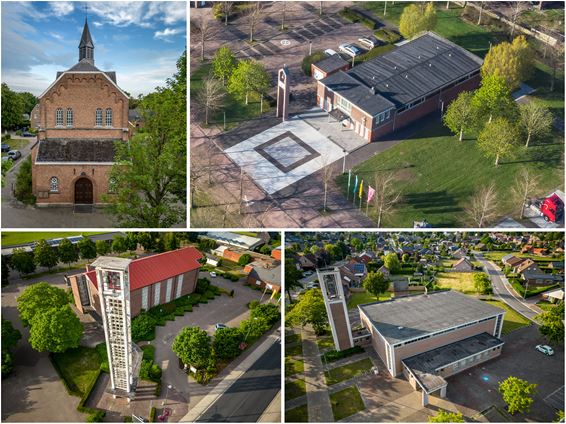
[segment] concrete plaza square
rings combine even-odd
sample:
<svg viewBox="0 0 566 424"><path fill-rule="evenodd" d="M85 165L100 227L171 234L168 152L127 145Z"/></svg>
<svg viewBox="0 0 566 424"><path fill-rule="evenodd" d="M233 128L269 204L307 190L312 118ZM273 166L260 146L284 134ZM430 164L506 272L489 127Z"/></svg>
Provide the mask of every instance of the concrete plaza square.
<svg viewBox="0 0 566 424"><path fill-rule="evenodd" d="M251 177L264 190L269 194L275 193L295 183L343 157L343 150L337 145L300 118L293 118L226 149L226 154Z"/></svg>

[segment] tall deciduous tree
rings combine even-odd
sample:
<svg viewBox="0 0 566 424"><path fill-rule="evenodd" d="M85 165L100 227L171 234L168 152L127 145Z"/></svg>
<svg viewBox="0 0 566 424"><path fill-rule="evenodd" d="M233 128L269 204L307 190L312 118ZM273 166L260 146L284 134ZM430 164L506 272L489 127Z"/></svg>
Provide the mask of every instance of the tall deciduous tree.
<svg viewBox="0 0 566 424"><path fill-rule="evenodd" d="M245 13L244 19L248 26L249 30L249 41L250 43L254 41L254 35L256 27L263 15L264 6L262 1L257 1L252 3L248 3L248 7Z"/></svg>
<svg viewBox="0 0 566 424"><path fill-rule="evenodd" d="M269 88L269 76L264 66L260 63L254 60L245 60L239 62L238 65L230 77L228 84L228 91L232 93L241 99L245 99L246 106L249 103L249 93L264 94Z"/></svg>
<svg viewBox="0 0 566 424"><path fill-rule="evenodd" d="M65 238L58 244L57 251L60 261L67 264L70 268L70 264L77 261L79 258L78 252L76 247L71 241Z"/></svg>
<svg viewBox="0 0 566 424"><path fill-rule="evenodd" d="M393 253L388 253L384 258L384 264L387 269L392 273L396 273L401 270L401 265L398 257L397 254L392 252Z"/></svg>
<svg viewBox="0 0 566 424"><path fill-rule="evenodd" d="M490 49L485 58L481 70L482 78L491 75L497 75L503 78L511 91L519 88L521 82L527 80L532 73L534 63L532 50L524 36L519 36L514 39L512 43L504 41L496 45Z"/></svg>
<svg viewBox="0 0 566 424"><path fill-rule="evenodd" d="M472 105L473 93L465 91L460 93L456 99L450 103L443 117L444 124L455 134L459 136L459 141L462 141L464 133L472 130L477 127L477 110Z"/></svg>
<svg viewBox="0 0 566 424"><path fill-rule="evenodd" d="M325 332L328 320L321 289L311 289L301 295L297 304L286 315L287 322L292 325L299 325L303 326L310 324L314 327L315 333L319 335Z"/></svg>
<svg viewBox="0 0 566 424"><path fill-rule="evenodd" d="M217 357L224 359L231 359L239 355L241 351L239 347L240 344L243 340L244 336L239 328L221 328L216 330L214 335L213 348Z"/></svg>
<svg viewBox="0 0 566 424"><path fill-rule="evenodd" d="M511 116L515 113L516 107L515 103L511 97L510 90L504 78L500 75L493 74L482 77L481 86L474 94L472 105L478 112L478 118L490 122L497 117L507 117Z"/></svg>
<svg viewBox="0 0 566 424"><path fill-rule="evenodd" d="M528 411L533 402L533 398L537 385L528 383L529 382L515 377L511 376L499 383L499 391L504 401L507 405L507 409L510 414L514 414L517 412L522 413Z"/></svg>
<svg viewBox="0 0 566 424"><path fill-rule="evenodd" d="M434 416L429 416L428 421L430 423L465 423L463 416L461 412L451 412L444 410L440 409Z"/></svg>
<svg viewBox="0 0 566 424"><path fill-rule="evenodd" d="M413 37L421 32L431 30L436 26L436 11L433 2L429 2L424 9L425 10L415 4L410 4L404 8L399 21L399 30L403 37L407 39L413 38Z"/></svg>
<svg viewBox="0 0 566 424"><path fill-rule="evenodd" d="M209 359L211 355L212 351L210 338L206 332L198 327L185 327L176 337L172 345L172 349L183 362L184 363L193 366L198 369L204 369L209 363Z"/></svg>
<svg viewBox="0 0 566 424"><path fill-rule="evenodd" d="M1 83L1 113L2 129L17 129L21 124L23 119L22 116L24 112L24 101L18 94L11 90L6 83Z"/></svg>
<svg viewBox="0 0 566 424"><path fill-rule="evenodd" d="M525 146L528 147L530 142L533 137L540 137L549 134L552 128L554 118L550 110L539 103L535 101L529 101L529 102L521 104L519 106L520 125L526 135L526 139Z"/></svg>
<svg viewBox="0 0 566 424"><path fill-rule="evenodd" d="M291 296L291 289L302 287L301 283L299 281L302 276L302 272L296 268L293 258L287 257L285 259L285 289L287 292L289 299L290 304L293 300Z"/></svg>
<svg viewBox="0 0 566 424"><path fill-rule="evenodd" d="M34 260L33 255L27 252L22 248L15 248L13 251L11 261L11 267L22 274L29 274L35 271L36 267Z"/></svg>
<svg viewBox="0 0 566 424"><path fill-rule="evenodd" d="M221 10L224 18L224 22L225 26L227 26L229 17L234 7L235 3L236 2L230 1L222 1L221 4Z"/></svg>
<svg viewBox="0 0 566 424"><path fill-rule="evenodd" d="M204 113L204 121L207 126L209 123L209 115L214 112L222 108L224 104L225 92L224 87L221 81L212 77L203 78L203 83L201 88L197 93L195 97L195 101L202 109Z"/></svg>
<svg viewBox="0 0 566 424"><path fill-rule="evenodd" d="M50 270L52 268L58 263L58 259L56 251L46 242L47 241L43 239L36 243L34 250L34 259L36 263L40 266L46 267Z"/></svg>
<svg viewBox="0 0 566 424"><path fill-rule="evenodd" d="M375 172L374 176L373 187L375 191L372 201L374 210L377 218L377 228L380 228L384 217L392 212L394 208L401 196L401 192L396 188L396 179L394 173Z"/></svg>
<svg viewBox="0 0 566 424"><path fill-rule="evenodd" d="M466 210L466 213L474 226L481 228L485 227L489 223L497 216L498 203L497 194L493 183L488 186L482 188L474 194Z"/></svg>
<svg viewBox="0 0 566 424"><path fill-rule="evenodd" d="M68 302L68 298L65 291L56 287L52 286L46 282L41 282L28 286L17 299L17 307L22 323L26 326L28 326L36 315L40 312L53 307L57 308L66 305Z"/></svg>
<svg viewBox="0 0 566 424"><path fill-rule="evenodd" d="M120 236L117 236L113 238L112 245L112 251L115 253L122 253L126 251L127 249L126 243L124 237Z"/></svg>
<svg viewBox="0 0 566 424"><path fill-rule="evenodd" d="M495 158L495 166L498 166L500 158L503 158L513 156L514 150L516 148L519 137L519 133L516 126L504 118L497 118L486 125L479 135L477 141L478 146L485 156Z"/></svg>
<svg viewBox="0 0 566 424"><path fill-rule="evenodd" d="M210 14L202 14L198 17L190 20L190 30L191 36L200 41L201 59L203 62L205 59L205 52L206 42L213 38L214 34L216 33L216 29L214 26L213 21Z"/></svg>
<svg viewBox="0 0 566 424"><path fill-rule="evenodd" d="M389 281L387 280L382 272L369 272L365 279L363 280L362 284L363 288L373 295L377 298L379 298L379 295L386 292L389 287Z"/></svg>
<svg viewBox="0 0 566 424"><path fill-rule="evenodd" d="M83 326L78 318L68 304L61 307L52 307L41 311L36 314L31 321L31 327L28 341L33 349L40 352L46 351L53 352L63 352L70 348L77 348L84 331Z"/></svg>
<svg viewBox="0 0 566 424"><path fill-rule="evenodd" d="M564 325L564 303L561 304L547 311L543 312L536 317L540 324L539 329L540 333L546 337L550 343L562 343L564 340L564 334L565 330Z"/></svg>
<svg viewBox="0 0 566 424"><path fill-rule="evenodd" d="M213 58L212 63L212 67L214 76L222 80L223 85L226 85L226 83L232 74L237 65L237 61L231 50L228 46L221 46L216 52Z"/></svg>
<svg viewBox="0 0 566 424"><path fill-rule="evenodd" d="M520 210L520 219L524 219L524 214L525 206L530 195L537 191L539 184L539 179L535 173L527 168L523 168L517 175L513 187L513 191L515 198L519 201L521 205Z"/></svg>
<svg viewBox="0 0 566 424"><path fill-rule="evenodd" d="M102 256L108 254L110 250L110 247L108 243L104 240L97 240L95 243L96 252L97 254Z"/></svg>
<svg viewBox="0 0 566 424"><path fill-rule="evenodd" d="M83 259L92 259L96 258L97 254L97 250L95 242L90 239L88 236L78 241L77 246L79 250L80 256Z"/></svg>

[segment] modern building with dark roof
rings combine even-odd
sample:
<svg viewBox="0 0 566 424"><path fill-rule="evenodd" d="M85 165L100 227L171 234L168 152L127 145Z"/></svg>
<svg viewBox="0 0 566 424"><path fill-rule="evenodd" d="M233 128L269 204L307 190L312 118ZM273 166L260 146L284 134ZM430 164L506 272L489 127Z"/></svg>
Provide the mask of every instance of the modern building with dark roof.
<svg viewBox="0 0 566 424"><path fill-rule="evenodd" d="M325 72L327 59L320 62L322 67L317 71L318 64L313 65L313 72L322 73L327 76L317 81L317 104L324 110L335 114L360 136L369 141L374 141L434 111L442 111L461 91L477 89L480 81L480 70L483 60L461 47L431 32L427 32L383 55L367 61L346 71L340 69L333 72Z"/></svg>
<svg viewBox="0 0 566 424"><path fill-rule="evenodd" d="M490 304L454 291L443 291L395 298L387 301L372 303L358 306L362 325L371 335L371 344L392 376L404 375L416 390L421 390L423 395L423 405L427 404L429 395L438 392L442 398L446 395L447 377L500 355L503 343L500 339L505 311Z"/></svg>

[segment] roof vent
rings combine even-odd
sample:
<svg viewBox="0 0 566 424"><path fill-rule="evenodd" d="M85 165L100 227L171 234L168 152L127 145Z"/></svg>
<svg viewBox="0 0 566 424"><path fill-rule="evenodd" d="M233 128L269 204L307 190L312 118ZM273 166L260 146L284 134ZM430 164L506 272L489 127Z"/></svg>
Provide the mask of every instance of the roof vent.
<svg viewBox="0 0 566 424"><path fill-rule="evenodd" d="M421 59L421 55L418 55L418 59Z"/></svg>
<svg viewBox="0 0 566 424"><path fill-rule="evenodd" d="M407 75L406 73L405 78L408 79L408 74Z"/></svg>
<svg viewBox="0 0 566 424"><path fill-rule="evenodd" d="M397 69L397 67L398 66L394 65L394 69Z"/></svg>
<svg viewBox="0 0 566 424"><path fill-rule="evenodd" d="M375 86L371 86L371 90L374 95L375 93Z"/></svg>
<svg viewBox="0 0 566 424"><path fill-rule="evenodd" d="M432 63L429 63L428 66L431 67L432 67Z"/></svg>
<svg viewBox="0 0 566 424"><path fill-rule="evenodd" d="M387 82L385 85L388 89L389 86Z"/></svg>
<svg viewBox="0 0 566 424"><path fill-rule="evenodd" d="M401 330L405 327L401 326L396 327L399 329L397 330Z"/></svg>
<svg viewBox="0 0 566 424"><path fill-rule="evenodd" d="M437 45L436 48L437 50L441 48Z"/></svg>
<svg viewBox="0 0 566 424"><path fill-rule="evenodd" d="M452 54L450 53L447 55L450 57L452 57Z"/></svg>

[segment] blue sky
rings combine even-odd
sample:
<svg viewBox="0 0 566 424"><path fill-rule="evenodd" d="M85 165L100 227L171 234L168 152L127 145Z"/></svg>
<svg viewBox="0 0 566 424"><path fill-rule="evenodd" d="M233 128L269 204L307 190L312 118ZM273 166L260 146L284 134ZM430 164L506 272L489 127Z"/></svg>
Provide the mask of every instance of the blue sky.
<svg viewBox="0 0 566 424"><path fill-rule="evenodd" d="M95 47L94 54L96 67L104 71L116 71L118 84L124 90L135 96L148 93L157 86L164 85L166 79L176 72L176 62L186 46L186 1L129 2L66 1L32 2L1 1L1 37L1 80L17 91L29 91L36 95L40 94L55 80L56 72L68 69L78 61L78 46L82 32L85 16L84 6L88 5L88 23Z"/></svg>

